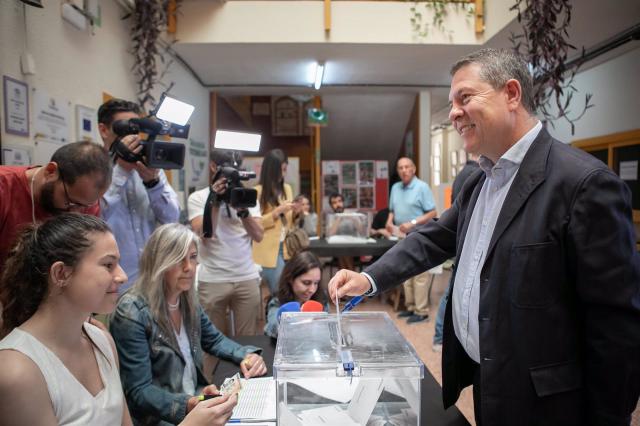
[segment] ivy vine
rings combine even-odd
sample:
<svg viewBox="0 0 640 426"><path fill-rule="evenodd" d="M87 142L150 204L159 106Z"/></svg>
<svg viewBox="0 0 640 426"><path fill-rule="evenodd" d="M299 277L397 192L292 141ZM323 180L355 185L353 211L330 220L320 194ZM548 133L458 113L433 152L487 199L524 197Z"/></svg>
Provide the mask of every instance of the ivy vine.
<svg viewBox="0 0 640 426"><path fill-rule="evenodd" d="M169 16L168 12L169 0L136 0L133 12L122 19L133 18L130 33L133 46L130 51L134 58L134 64L132 68L138 89L137 100L143 109L150 110L156 105L156 99L152 92L157 85L168 87L162 81L173 61L168 53L176 40L166 40L162 37L167 28Z"/></svg>
<svg viewBox="0 0 640 426"><path fill-rule="evenodd" d="M592 93L585 94L584 105L579 113L573 114L570 108L574 93L578 92L573 83L574 77L578 71L580 63L571 69L567 69L566 65L569 52L577 50L569 41L568 29L570 25L572 8L571 0L516 0L516 4L509 9L518 11L518 21L523 24L523 32L519 34L512 34L511 39L515 51L531 64L535 92L534 101L539 113L543 116L543 121L550 122L553 127L556 119L563 119L570 124L572 134L575 134L575 122L580 119L592 105ZM550 111L553 104L557 109L557 114ZM581 55L584 57L584 47Z"/></svg>
<svg viewBox="0 0 640 426"><path fill-rule="evenodd" d="M444 28L444 21L448 14L448 5L453 5L457 12L463 12L468 19L474 16L475 5L467 0L429 0L425 1L413 0L406 0L414 3L410 9L411 14L410 21L414 35L420 38L427 38L431 27L451 37L454 31ZM422 10L423 8L425 13L429 10L433 12L433 16L431 23L425 22Z"/></svg>

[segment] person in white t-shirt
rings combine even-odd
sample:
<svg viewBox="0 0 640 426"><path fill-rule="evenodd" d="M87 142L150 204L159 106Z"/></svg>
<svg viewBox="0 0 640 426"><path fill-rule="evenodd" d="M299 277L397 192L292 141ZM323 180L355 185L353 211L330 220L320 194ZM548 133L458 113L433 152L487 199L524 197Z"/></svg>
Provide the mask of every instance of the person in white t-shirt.
<svg viewBox="0 0 640 426"><path fill-rule="evenodd" d="M211 186L190 194L188 202L188 216L193 229L200 237L198 291L200 302L210 319L219 330L226 330L227 307L233 311L235 330L237 335L256 335L256 324L260 307L259 271L253 260L252 253L252 241L260 242L263 237L259 204L249 209L235 209L218 197L212 204L210 238L203 236L204 209L211 190L222 196L227 189L228 183L225 177L220 177ZM236 163L238 167L242 160L238 152L213 149L210 158L210 169L214 177L219 166Z"/></svg>

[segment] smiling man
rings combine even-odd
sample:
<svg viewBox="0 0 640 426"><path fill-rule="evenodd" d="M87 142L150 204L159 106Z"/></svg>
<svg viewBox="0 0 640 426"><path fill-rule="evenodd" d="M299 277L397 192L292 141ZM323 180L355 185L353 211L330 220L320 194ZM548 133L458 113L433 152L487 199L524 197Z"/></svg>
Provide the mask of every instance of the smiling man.
<svg viewBox="0 0 640 426"><path fill-rule="evenodd" d="M473 383L475 416L478 425L568 426L591 425L628 425L640 393L640 258L636 250L630 191L626 184L598 159L553 139L535 116L532 81L526 63L509 51L485 49L462 58L452 68L450 120L463 139L465 151L480 154L478 171L469 176L450 209L412 233L361 274L341 270L329 283L330 300L347 295L373 294L385 290L454 256L456 260L451 296L445 312L442 367L443 375L443 399L446 407L454 404L463 388Z"/></svg>
<svg viewBox="0 0 640 426"><path fill-rule="evenodd" d="M109 156L101 146L88 142L77 142L62 146L53 155L49 163L43 166L20 167L16 166L0 166L0 271L15 236L24 224L42 221L54 215L69 211L75 211L95 215L99 215L99 199L107 189L111 181L111 166Z"/></svg>

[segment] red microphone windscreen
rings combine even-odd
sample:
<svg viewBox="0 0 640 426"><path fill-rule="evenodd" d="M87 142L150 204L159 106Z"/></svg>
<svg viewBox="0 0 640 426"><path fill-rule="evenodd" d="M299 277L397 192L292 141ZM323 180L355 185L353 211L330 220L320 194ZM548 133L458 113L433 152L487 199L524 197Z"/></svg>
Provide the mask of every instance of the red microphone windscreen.
<svg viewBox="0 0 640 426"><path fill-rule="evenodd" d="M322 304L314 300L310 300L301 305L301 311L303 312L323 312L324 308Z"/></svg>

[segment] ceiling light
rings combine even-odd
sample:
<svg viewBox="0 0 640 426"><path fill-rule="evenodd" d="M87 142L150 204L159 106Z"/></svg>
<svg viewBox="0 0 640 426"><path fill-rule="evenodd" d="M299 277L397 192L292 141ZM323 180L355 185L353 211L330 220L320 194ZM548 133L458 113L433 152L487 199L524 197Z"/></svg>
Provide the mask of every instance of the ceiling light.
<svg viewBox="0 0 640 426"><path fill-rule="evenodd" d="M323 63L316 63L315 76L314 84L314 88L317 90L321 87L324 73L325 64Z"/></svg>

